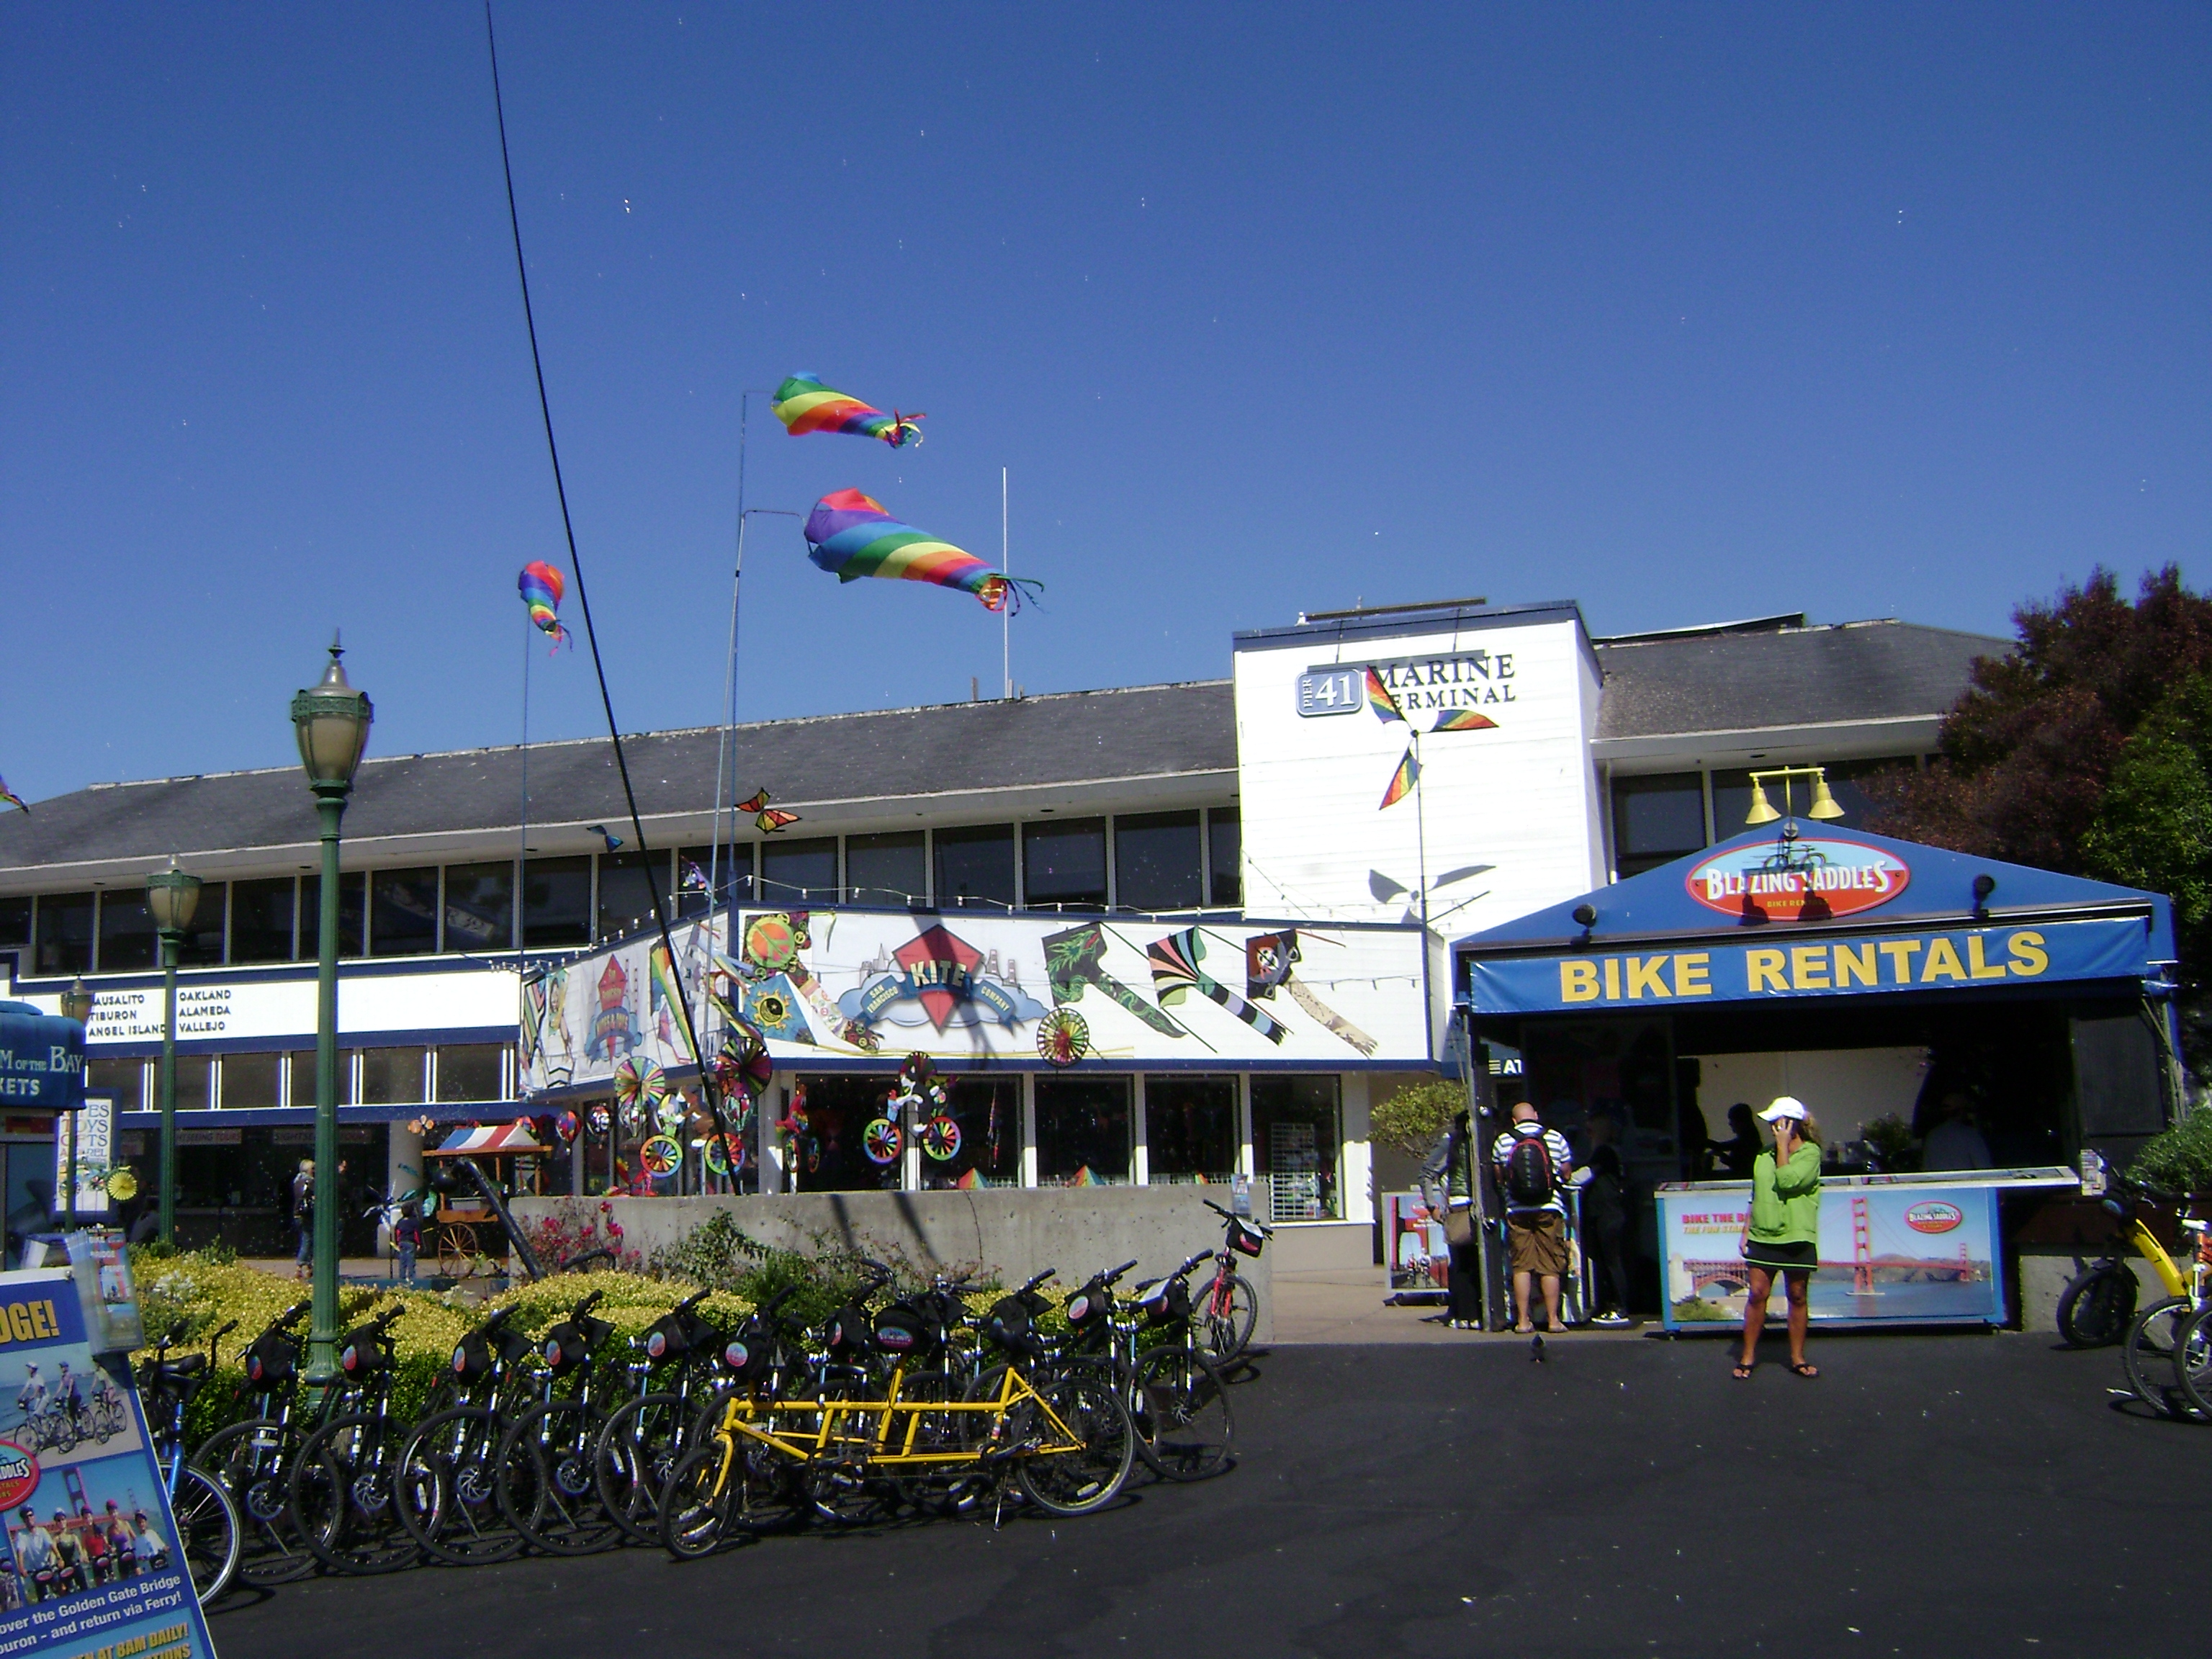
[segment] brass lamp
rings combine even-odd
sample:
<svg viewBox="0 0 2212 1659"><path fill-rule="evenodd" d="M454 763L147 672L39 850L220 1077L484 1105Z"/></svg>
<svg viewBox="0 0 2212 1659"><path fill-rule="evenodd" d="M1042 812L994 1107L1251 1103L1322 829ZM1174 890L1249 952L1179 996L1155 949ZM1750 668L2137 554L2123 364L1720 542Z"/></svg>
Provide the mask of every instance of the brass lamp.
<svg viewBox="0 0 2212 1659"><path fill-rule="evenodd" d="M1844 817L1846 811L1835 801L1826 781L1824 766L1778 768L1749 773L1753 795L1745 821L1747 826L1762 825L1794 813L1790 784L1795 778L1809 778L1812 781L1812 799L1806 815L1816 820L1831 821ZM1777 811L1765 793L1765 782L1776 778L1783 781L1785 797L1782 811Z"/></svg>

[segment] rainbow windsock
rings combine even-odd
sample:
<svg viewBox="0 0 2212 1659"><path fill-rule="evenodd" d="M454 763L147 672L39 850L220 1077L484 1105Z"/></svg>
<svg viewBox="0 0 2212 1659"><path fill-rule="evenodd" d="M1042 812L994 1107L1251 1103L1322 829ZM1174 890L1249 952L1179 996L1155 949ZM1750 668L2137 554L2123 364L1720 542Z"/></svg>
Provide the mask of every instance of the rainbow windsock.
<svg viewBox="0 0 2212 1659"><path fill-rule="evenodd" d="M895 447L921 442L921 433L915 423L926 416L921 414L884 413L861 401L827 386L812 374L799 374L787 377L778 388L771 408L793 437L821 431L878 438Z"/></svg>
<svg viewBox="0 0 2212 1659"><path fill-rule="evenodd" d="M1430 730L1433 732L1442 732L1497 729L1497 723L1487 717L1473 710L1462 708L1445 711L1439 715Z"/></svg>
<svg viewBox="0 0 2212 1659"><path fill-rule="evenodd" d="M1419 777L1419 761L1414 750L1410 744L1392 777L1377 809L1386 809L1405 798L1413 790Z"/></svg>
<svg viewBox="0 0 2212 1659"><path fill-rule="evenodd" d="M518 578L518 592L526 605L532 622L551 639L555 651L562 641L574 642L558 617L557 608L565 592L565 581L558 569L542 561L534 561L524 567Z"/></svg>
<svg viewBox="0 0 2212 1659"><path fill-rule="evenodd" d="M1405 722L1406 718L1390 691L1376 669L1370 665L1365 669L1364 677L1366 700L1371 711L1384 722Z"/></svg>
<svg viewBox="0 0 2212 1659"><path fill-rule="evenodd" d="M803 528L812 562L847 583L866 576L928 582L973 593L992 611L1019 607L1021 588L1036 588L1036 583L1009 578L970 553L891 518L875 500L852 488L820 499Z"/></svg>

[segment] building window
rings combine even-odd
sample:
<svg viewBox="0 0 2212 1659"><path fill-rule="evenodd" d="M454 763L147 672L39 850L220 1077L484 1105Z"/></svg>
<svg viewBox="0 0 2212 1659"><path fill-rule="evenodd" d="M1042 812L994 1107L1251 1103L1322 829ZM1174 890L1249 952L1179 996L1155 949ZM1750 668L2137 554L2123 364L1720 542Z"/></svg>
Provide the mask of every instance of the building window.
<svg viewBox="0 0 2212 1659"><path fill-rule="evenodd" d="M924 834L919 831L848 836L845 848L848 902L876 907L920 907L927 902L927 863Z"/></svg>
<svg viewBox="0 0 2212 1659"><path fill-rule="evenodd" d="M1257 1175L1267 1182L1269 1219L1278 1222L1341 1218L1339 1166L1341 1134L1337 1076L1327 1074L1254 1076L1250 1082L1253 1149Z"/></svg>
<svg viewBox="0 0 2212 1659"><path fill-rule="evenodd" d="M416 1103L424 1100L424 1050L417 1047L368 1048L358 1051L360 1078L358 1103L368 1105Z"/></svg>
<svg viewBox="0 0 2212 1659"><path fill-rule="evenodd" d="M44 976L92 971L95 895L85 892L41 895L37 902L35 947L36 971Z"/></svg>
<svg viewBox="0 0 2212 1659"><path fill-rule="evenodd" d="M316 1053L313 1050L291 1052L288 1056L289 1103L295 1107L316 1105ZM343 1103L347 1099L349 1056L341 1050L337 1056L337 1101Z"/></svg>
<svg viewBox="0 0 2212 1659"><path fill-rule="evenodd" d="M1824 769L1832 798L1844 813L1838 820L1804 820L1800 826L1808 832L1821 823L1834 828L1863 827L1873 802L1864 785L1874 775L1890 769L1912 769L1917 763L1911 756L1828 764ZM1725 840L1753 827L1745 822L1751 806L1752 791L1749 769L1717 770L1711 775L1715 838ZM1811 802L1811 779L1801 777L1786 780L1771 780L1766 787L1768 799L1776 811L1791 810L1802 817Z"/></svg>
<svg viewBox="0 0 2212 1659"><path fill-rule="evenodd" d="M798 1191L896 1190L902 1182L899 1159L878 1165L867 1156L865 1132L868 1124L884 1113L888 1076L842 1075L807 1075L798 1079L805 1094L806 1130L792 1140L788 1152Z"/></svg>
<svg viewBox="0 0 2212 1659"><path fill-rule="evenodd" d="M950 1158L939 1159L928 1155L926 1140L920 1161L921 1188L933 1190L969 1186L1016 1187L1020 1183L1022 1120L1019 1081L1004 1077L990 1079L963 1079L949 1082L947 1113L959 1129L959 1146Z"/></svg>
<svg viewBox="0 0 2212 1659"><path fill-rule="evenodd" d="M205 1109L214 1105L215 1067L213 1057L206 1054L177 1054L174 1059L175 1102L178 1111ZM156 1097L153 1103L158 1107L161 1082L161 1064L157 1060L150 1069Z"/></svg>
<svg viewBox="0 0 2212 1659"><path fill-rule="evenodd" d="M1208 864L1211 906L1224 908L1238 907L1242 904L1240 823L1237 808L1213 808L1207 812Z"/></svg>
<svg viewBox="0 0 2212 1659"><path fill-rule="evenodd" d="M296 883L289 877L233 883L229 960L235 963L290 961L294 955L294 914Z"/></svg>
<svg viewBox="0 0 2212 1659"><path fill-rule="evenodd" d="M281 1054L274 1053L228 1054L223 1059L221 1072L222 1105L226 1108L270 1108L285 1104L280 1093Z"/></svg>
<svg viewBox="0 0 2212 1659"><path fill-rule="evenodd" d="M33 898L27 895L0 896L0 948L16 946L28 947L32 941Z"/></svg>
<svg viewBox="0 0 2212 1659"><path fill-rule="evenodd" d="M443 949L448 952L502 951L512 948L514 928L514 864L503 861L452 866L446 868L443 908Z"/></svg>
<svg viewBox="0 0 2212 1659"><path fill-rule="evenodd" d="M580 857L528 860L525 867L523 908L523 945L530 949L588 945L592 939L591 859Z"/></svg>
<svg viewBox="0 0 2212 1659"><path fill-rule="evenodd" d="M1690 773L1614 778L1612 785L1615 869L1620 878L1626 878L1702 848L1706 844L1703 774Z"/></svg>
<svg viewBox="0 0 2212 1659"><path fill-rule="evenodd" d="M1237 1080L1232 1077L1197 1077L1167 1075L1146 1078L1146 1113L1148 1178L1150 1184L1226 1184L1237 1170L1239 1138Z"/></svg>
<svg viewBox="0 0 2212 1659"><path fill-rule="evenodd" d="M935 830L933 836L936 873L935 900L939 908L983 906L1012 910L1016 902L1012 825L986 825Z"/></svg>
<svg viewBox="0 0 2212 1659"><path fill-rule="evenodd" d="M342 957L356 957L364 954L362 930L367 902L366 872L342 872L338 885L337 954ZM320 913L319 874L301 877L299 947L301 959L318 960Z"/></svg>
<svg viewBox="0 0 2212 1659"><path fill-rule="evenodd" d="M191 927L185 931L179 947L179 961L182 967L220 966L226 961L225 943L228 890L228 884L208 881L200 890Z"/></svg>
<svg viewBox="0 0 2212 1659"><path fill-rule="evenodd" d="M369 942L372 954L377 957L402 957L436 952L439 902L439 872L435 867L378 871L371 876L371 920Z"/></svg>
<svg viewBox="0 0 2212 1659"><path fill-rule="evenodd" d="M750 843L730 845L705 845L682 848L678 854L676 884L678 912L686 917L704 915L714 906L715 890L719 889L723 907L751 902L753 850Z"/></svg>
<svg viewBox="0 0 2212 1659"><path fill-rule="evenodd" d="M629 852L599 855L597 907L598 939L605 940L637 932L653 923L653 890L655 877L665 880L669 856L665 851L645 854Z"/></svg>
<svg viewBox="0 0 2212 1659"><path fill-rule="evenodd" d="M1146 912L1197 908L1205 902L1205 870L1198 811L1116 816L1114 824L1116 908Z"/></svg>
<svg viewBox="0 0 2212 1659"><path fill-rule="evenodd" d="M1129 1080L1125 1077L1082 1079L1041 1077L1034 1082L1039 1186L1123 1185L1130 1182L1132 1166L1132 1113Z"/></svg>
<svg viewBox="0 0 2212 1659"><path fill-rule="evenodd" d="M1103 912L1108 902L1105 822L1102 817L1030 823L1023 826L1024 858L1023 876L1024 902L1026 908Z"/></svg>
<svg viewBox="0 0 2212 1659"><path fill-rule="evenodd" d="M117 972L147 969L157 965L156 937L143 890L125 890L106 891L100 895L99 968L104 972Z"/></svg>
<svg viewBox="0 0 2212 1659"><path fill-rule="evenodd" d="M761 902L775 905L819 903L834 904L839 897L838 850L835 836L788 841L769 841L761 843Z"/></svg>
<svg viewBox="0 0 2212 1659"><path fill-rule="evenodd" d="M505 1047L496 1044L440 1046L435 1054L436 1077L435 1098L441 1103L495 1101L504 1098L502 1066Z"/></svg>
<svg viewBox="0 0 2212 1659"><path fill-rule="evenodd" d="M116 1112L138 1111L144 1108L146 1065L143 1060L88 1060L86 1088L91 1094L112 1096Z"/></svg>

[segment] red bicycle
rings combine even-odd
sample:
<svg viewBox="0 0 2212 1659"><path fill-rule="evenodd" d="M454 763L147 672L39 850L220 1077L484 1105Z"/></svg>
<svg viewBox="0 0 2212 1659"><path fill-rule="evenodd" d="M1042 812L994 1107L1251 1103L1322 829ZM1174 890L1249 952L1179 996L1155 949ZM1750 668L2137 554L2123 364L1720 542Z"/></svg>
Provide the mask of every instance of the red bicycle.
<svg viewBox="0 0 2212 1659"><path fill-rule="evenodd" d="M1259 1257L1273 1229L1248 1217L1241 1217L1210 1200L1202 1200L1224 1220L1224 1239L1215 1258L1215 1273L1200 1297L1192 1341L1216 1366L1224 1365L1246 1349L1258 1315L1256 1291L1237 1271L1238 1256Z"/></svg>

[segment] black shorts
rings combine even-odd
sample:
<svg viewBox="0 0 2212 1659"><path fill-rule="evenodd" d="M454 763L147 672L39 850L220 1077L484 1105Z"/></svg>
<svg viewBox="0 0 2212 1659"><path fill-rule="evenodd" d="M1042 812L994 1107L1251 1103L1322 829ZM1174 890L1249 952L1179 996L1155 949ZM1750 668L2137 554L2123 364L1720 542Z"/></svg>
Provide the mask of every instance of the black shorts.
<svg viewBox="0 0 2212 1659"><path fill-rule="evenodd" d="M1748 1264L1771 1271L1815 1271L1819 1265L1817 1244L1812 1242L1771 1243L1753 1239L1747 1242L1743 1258Z"/></svg>

